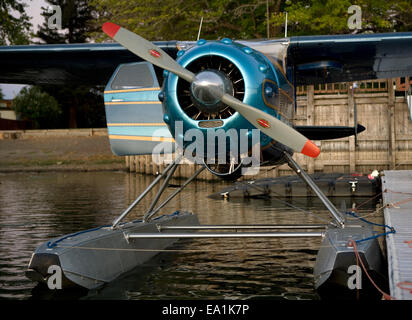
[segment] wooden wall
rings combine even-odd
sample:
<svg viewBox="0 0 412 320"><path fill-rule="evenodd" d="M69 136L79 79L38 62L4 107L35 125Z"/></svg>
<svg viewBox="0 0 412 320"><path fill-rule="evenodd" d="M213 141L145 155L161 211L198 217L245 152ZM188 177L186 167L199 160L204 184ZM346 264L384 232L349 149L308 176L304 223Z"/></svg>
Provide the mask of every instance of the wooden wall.
<svg viewBox="0 0 412 320"><path fill-rule="evenodd" d="M357 122L366 127L366 130L358 135L357 141L352 137L333 140L313 141L321 148L321 153L318 158L314 159L296 153L294 157L309 173L320 172L359 173L368 174L374 170L399 169L412 169L412 122L408 116L408 108L404 96L396 96L394 87L395 79L379 80L358 83L359 87L354 89L348 84L344 83L302 87L297 88L297 111L295 117L295 125L301 125L354 126L356 105ZM147 156L126 157L126 163L132 172L155 174L163 168L152 163L151 155ZM244 178L249 179L294 174L286 164L276 168L262 168L257 176L248 176ZM180 166L176 173L177 176L186 177L195 171L195 166L189 164ZM215 179L206 169L198 178L207 180Z"/></svg>

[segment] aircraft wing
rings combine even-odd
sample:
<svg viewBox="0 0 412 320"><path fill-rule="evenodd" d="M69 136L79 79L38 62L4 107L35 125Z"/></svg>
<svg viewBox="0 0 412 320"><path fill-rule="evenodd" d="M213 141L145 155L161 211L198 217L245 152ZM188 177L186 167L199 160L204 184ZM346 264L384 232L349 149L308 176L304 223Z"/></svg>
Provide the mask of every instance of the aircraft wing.
<svg viewBox="0 0 412 320"><path fill-rule="evenodd" d="M324 36L311 36L291 37L287 48L286 61L286 69L289 80L296 85L305 85L322 83L343 82L408 76L412 75L412 32L404 32L400 33L367 34Z"/></svg>
<svg viewBox="0 0 412 320"><path fill-rule="evenodd" d="M119 64L142 61L138 57L117 43L105 43L103 44L70 44L48 45L6 46L0 47L0 83L27 84L44 84L99 85L106 85L111 76ZM174 58L178 50L175 41L169 41L165 42L153 42Z"/></svg>
<svg viewBox="0 0 412 320"><path fill-rule="evenodd" d="M412 75L412 31L402 33L367 34L322 36L304 36L273 40L247 41L239 41L266 54L284 61L284 65L289 80L296 85L339 82L408 76ZM66 84L105 85L116 68L119 64L140 61L138 57L117 43L107 43L103 44L69 44L47 45L11 46L0 47L0 83L43 84ZM175 59L178 49L178 42L174 41L153 42ZM278 47L286 48L283 58L279 57ZM185 44L190 46L193 42L179 42Z"/></svg>

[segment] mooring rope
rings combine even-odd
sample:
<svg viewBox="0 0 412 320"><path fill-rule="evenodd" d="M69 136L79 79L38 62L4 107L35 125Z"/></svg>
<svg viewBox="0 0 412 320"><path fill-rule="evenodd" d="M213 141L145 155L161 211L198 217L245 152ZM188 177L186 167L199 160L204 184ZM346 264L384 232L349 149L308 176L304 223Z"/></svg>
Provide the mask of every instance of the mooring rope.
<svg viewBox="0 0 412 320"><path fill-rule="evenodd" d="M367 223L377 226L387 228L390 230L387 232L381 233L374 236L358 240L351 240L349 245L353 246L357 261L360 261L363 269L366 274L371 282L375 287L383 296L387 300L396 300L395 298L384 292L374 283L367 271L361 259L357 250L357 243L378 238L378 237L385 236L392 233L396 233L394 228L385 224L380 224L369 221L363 218L367 216L360 217L353 212L346 212L346 213L359 219ZM405 199L401 200L394 203L389 203L379 208L371 214L374 214L385 208L399 208L399 205L412 201L412 197ZM397 287L403 290L408 290L412 295L412 282L408 281L403 281L396 284ZM408 195L412 195L412 193L408 192L392 191L394 190L386 189L376 196L378 196L384 193L389 192L396 194ZM412 248L412 240L405 240L404 243L408 245L409 248ZM353 209L357 211L360 207L373 199L370 199Z"/></svg>
<svg viewBox="0 0 412 320"><path fill-rule="evenodd" d="M408 290L412 295L412 282L406 281L402 281L397 284L397 288L398 287L403 290Z"/></svg>
<svg viewBox="0 0 412 320"><path fill-rule="evenodd" d="M361 218L371 217L371 216L375 215L385 208L383 205L382 207L381 207L370 213L369 213L362 215L357 215L357 217L348 217L348 219L355 220L357 220Z"/></svg>
<svg viewBox="0 0 412 320"><path fill-rule="evenodd" d="M385 205L380 206L380 207L371 213L362 216L358 216L353 219L358 219L368 217L376 214L380 211L386 208L399 208L398 206L407 202L412 201L412 197L393 203L389 203ZM385 189L385 190L381 192L375 196L371 198L352 209L353 211L358 212L359 212L359 208L374 199L386 192L388 192L400 194L412 195L412 193L402 192L393 191L388 189Z"/></svg>
<svg viewBox="0 0 412 320"><path fill-rule="evenodd" d="M388 225L384 224L375 223L365 219L363 217L357 216L355 212L345 212L345 214L350 215L368 224L375 225L373 226L383 227L389 229L389 231L385 232L369 237L361 239L355 241L356 243L360 243L365 241L372 240L378 238L382 236L385 236L389 234L396 233L396 230L392 227Z"/></svg>
<svg viewBox="0 0 412 320"><path fill-rule="evenodd" d="M408 192L392 191L394 190L389 189L385 189L384 192L389 192L397 194L401 194L410 195L412 196L412 193Z"/></svg>
<svg viewBox="0 0 412 320"><path fill-rule="evenodd" d="M349 246L353 247L355 255L356 255L357 263L361 262L360 263L360 264L365 273L372 284L383 296L385 300L396 300L395 298L390 295L386 293L378 287L369 274L361 258L357 249L357 246L356 241L352 240L349 241Z"/></svg>
<svg viewBox="0 0 412 320"><path fill-rule="evenodd" d="M394 203L390 203L386 204L385 208L392 208L390 207L397 208L398 208L399 205L404 204L410 201L412 201L412 197L409 198L405 199L404 199L400 201ZM395 191L388 189L386 189L382 192L388 192L396 194L409 195L411 195L412 196L412 193L406 192Z"/></svg>
<svg viewBox="0 0 412 320"><path fill-rule="evenodd" d="M357 213L360 208L361 207L373 200L382 195L383 192L380 192L374 196L363 202L359 205L352 209L353 210Z"/></svg>

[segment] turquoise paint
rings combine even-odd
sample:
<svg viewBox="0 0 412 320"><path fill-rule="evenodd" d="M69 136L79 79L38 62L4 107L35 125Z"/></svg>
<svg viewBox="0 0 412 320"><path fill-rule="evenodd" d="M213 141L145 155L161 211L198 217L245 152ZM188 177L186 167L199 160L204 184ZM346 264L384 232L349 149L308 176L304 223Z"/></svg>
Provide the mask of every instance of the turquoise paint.
<svg viewBox="0 0 412 320"><path fill-rule="evenodd" d="M158 102L160 103L158 96L160 92L160 90L152 90L148 91L139 91L125 92L105 93L104 96L104 101L107 102L112 102L113 99L121 99L126 102L131 101L145 101Z"/></svg>
<svg viewBox="0 0 412 320"><path fill-rule="evenodd" d="M245 93L243 102L266 112L280 119L283 118L276 111L265 104L262 94L262 85L265 78L273 81L279 85L279 80L277 76L277 72L263 54L235 42L229 41L209 41L193 47L187 50L184 55L178 58L177 62L184 67L188 66L192 62L199 58L208 55L220 56L232 62L239 70L244 78L245 86ZM207 143L207 133L210 129L199 127L199 121L189 118L179 105L176 89L177 87L178 77L168 72L164 84L164 92L165 98L163 104L164 111L169 116L168 126L172 133L172 137L176 135L174 125L176 121L183 121L183 133L192 128L199 130L203 133L206 149ZM257 128L244 118L238 113L236 113L229 118L222 120L224 125L218 128L227 131L231 129L239 130L240 128L250 130ZM261 132L261 147L265 146L271 142L271 138ZM249 139L249 146L252 145L251 135L248 135Z"/></svg>
<svg viewBox="0 0 412 320"><path fill-rule="evenodd" d="M163 113L161 103L158 98L160 91L159 89L151 90L152 88L123 88L123 90L146 89L139 91L125 91L120 90L117 92L111 88L111 82L115 79L119 69L126 65L119 65L105 88L104 101L112 104L105 104L106 118L108 125L108 134L113 137L110 140L111 150L118 155L127 155L148 154L152 153L153 148L160 142L152 141L140 141L116 139L117 136L144 137L164 137L168 138L172 137L166 126L132 126L128 125L112 126L109 124L152 123L161 123L163 118ZM139 62L147 65L153 78L153 88L159 88L158 82L154 72L153 65L147 62ZM149 102L141 104L133 104L133 102ZM136 63L126 64L133 65ZM156 104L150 103L155 101Z"/></svg>

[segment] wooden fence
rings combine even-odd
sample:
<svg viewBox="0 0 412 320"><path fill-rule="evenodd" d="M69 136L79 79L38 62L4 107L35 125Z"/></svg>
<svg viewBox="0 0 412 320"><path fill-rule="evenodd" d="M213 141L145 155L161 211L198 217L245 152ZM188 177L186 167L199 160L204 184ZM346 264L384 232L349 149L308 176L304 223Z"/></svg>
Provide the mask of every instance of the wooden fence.
<svg viewBox="0 0 412 320"><path fill-rule="evenodd" d="M401 169L412 169L412 122L408 116L408 108L404 95L395 95L395 87L396 79L383 80L360 82L357 88L352 88L352 83L343 83L301 87L297 88L297 111L295 117L295 125L301 125L354 126L356 115L358 123L366 127L365 131L359 134L356 141L355 136L333 140L313 141L321 148L321 153L316 160L296 153L294 157L308 173L321 172L360 173L367 174L374 170ZM148 156L126 157L126 166L133 172L156 174L164 167L153 164L151 155ZM279 167L261 168L258 176L247 176L244 178L249 179L294 174L286 164ZM180 165L175 176L187 177L197 169L192 164ZM205 170L198 178L208 180L215 179L213 175Z"/></svg>

